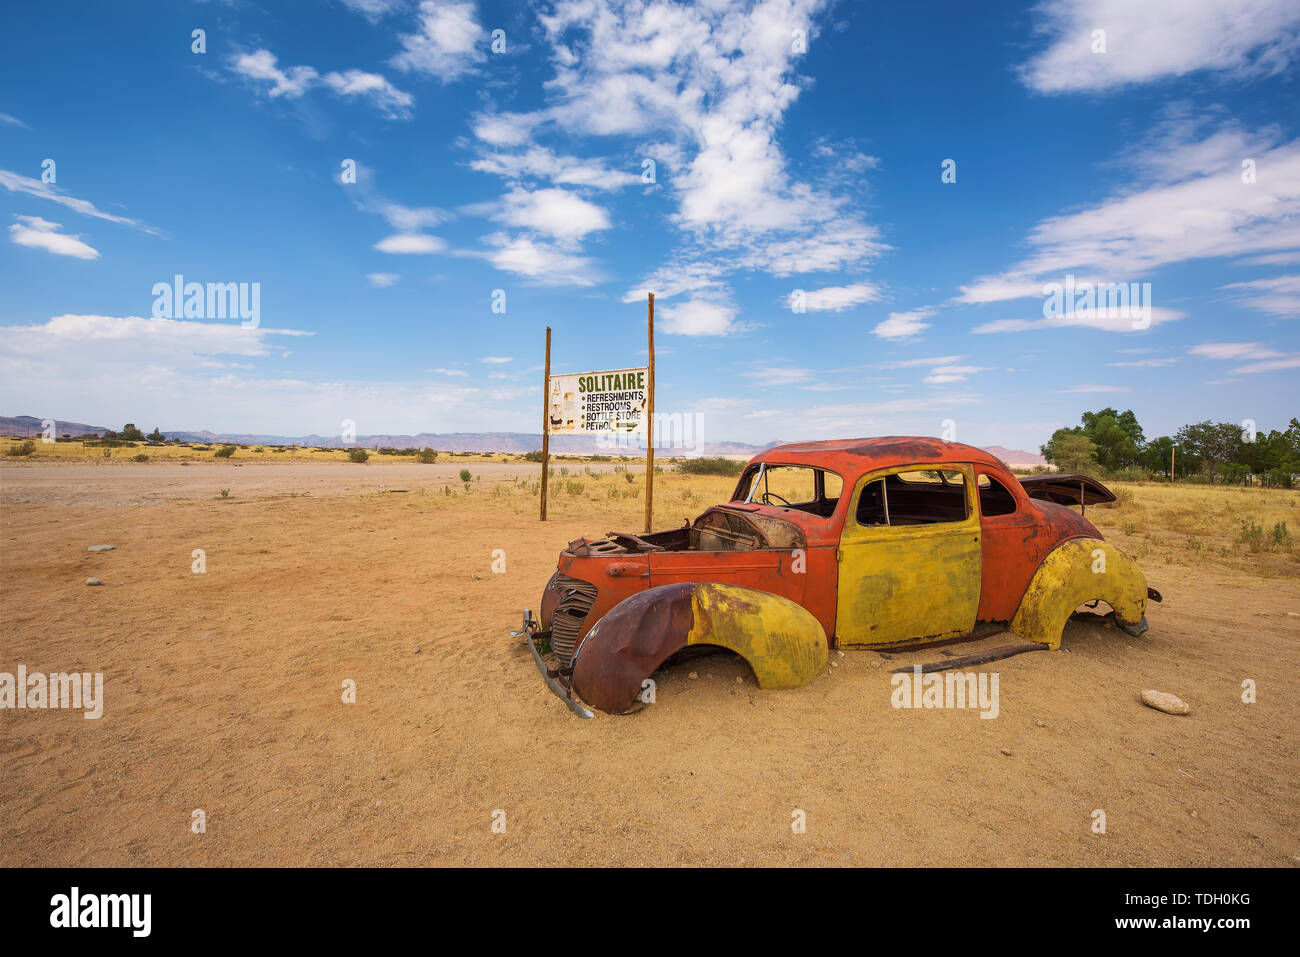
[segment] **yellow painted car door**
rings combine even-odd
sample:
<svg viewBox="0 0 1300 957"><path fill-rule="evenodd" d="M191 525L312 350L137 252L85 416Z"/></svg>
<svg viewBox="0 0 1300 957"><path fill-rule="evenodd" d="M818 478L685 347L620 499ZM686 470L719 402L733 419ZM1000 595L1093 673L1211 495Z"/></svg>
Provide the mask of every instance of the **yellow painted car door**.
<svg viewBox="0 0 1300 957"><path fill-rule="evenodd" d="M972 632L978 611L982 576L979 514L976 505L973 469L963 465L926 466L914 465L880 470L858 481L840 540L836 632L839 646L881 645L906 641L935 641Z"/></svg>

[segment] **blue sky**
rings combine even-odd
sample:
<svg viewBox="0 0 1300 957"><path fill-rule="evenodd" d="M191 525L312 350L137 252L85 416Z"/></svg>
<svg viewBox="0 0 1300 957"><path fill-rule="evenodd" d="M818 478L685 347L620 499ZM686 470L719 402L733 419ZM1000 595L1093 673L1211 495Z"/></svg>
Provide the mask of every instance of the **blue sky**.
<svg viewBox="0 0 1300 957"><path fill-rule="evenodd" d="M645 289L657 292L658 410L704 415L705 439L755 442L879 434L939 434L950 419L960 441L1032 449L1088 408L1134 408L1151 438L1205 417L1278 429L1298 413L1300 354L1300 7L1291 0L1063 0L1037 5L827 3L807 0L734 4L599 3L511 4L377 0L272 3L47 3L7 9L0 75L0 411L113 425L328 436L347 418L362 433L539 430L544 326L552 325L554 372L620 368L645 362ZM260 284L259 325L218 317L154 318L155 285L185 281ZM1107 311L1046 318L1044 285L1077 282L1150 284L1149 322Z"/></svg>

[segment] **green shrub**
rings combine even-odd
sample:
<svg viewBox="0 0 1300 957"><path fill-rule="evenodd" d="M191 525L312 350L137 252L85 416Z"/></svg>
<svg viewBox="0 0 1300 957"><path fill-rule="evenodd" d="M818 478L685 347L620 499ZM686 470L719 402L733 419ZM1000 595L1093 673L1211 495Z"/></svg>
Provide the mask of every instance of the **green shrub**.
<svg viewBox="0 0 1300 957"><path fill-rule="evenodd" d="M745 462L719 457L700 457L698 458L687 458L678 465L678 471L686 474L699 475L737 476L744 470Z"/></svg>
<svg viewBox="0 0 1300 957"><path fill-rule="evenodd" d="M541 450L535 450L524 453L523 458L525 461L534 462L541 462L543 458Z"/></svg>
<svg viewBox="0 0 1300 957"><path fill-rule="evenodd" d="M462 482L467 483L472 479L472 473L467 469L460 469L459 476Z"/></svg>
<svg viewBox="0 0 1300 957"><path fill-rule="evenodd" d="M143 462L148 462L150 457L146 454L141 453L133 456L132 461L144 463Z"/></svg>
<svg viewBox="0 0 1300 957"><path fill-rule="evenodd" d="M214 451L214 458L231 458L236 451L236 446L232 445L224 445Z"/></svg>
<svg viewBox="0 0 1300 957"><path fill-rule="evenodd" d="M365 463L369 457L368 451L363 448L357 447L353 447L348 450L348 459L354 463Z"/></svg>
<svg viewBox="0 0 1300 957"><path fill-rule="evenodd" d="M437 451L428 447L424 447L418 453L418 461L423 464L431 464L436 463L438 456Z"/></svg>
<svg viewBox="0 0 1300 957"><path fill-rule="evenodd" d="M35 442L29 439L9 446L6 451L6 455L18 457L31 455L35 450Z"/></svg>

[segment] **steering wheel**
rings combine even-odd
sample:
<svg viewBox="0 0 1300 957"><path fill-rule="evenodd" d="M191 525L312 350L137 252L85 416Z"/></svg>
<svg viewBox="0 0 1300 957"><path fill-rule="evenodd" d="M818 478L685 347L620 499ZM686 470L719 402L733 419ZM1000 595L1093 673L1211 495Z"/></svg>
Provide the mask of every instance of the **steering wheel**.
<svg viewBox="0 0 1300 957"><path fill-rule="evenodd" d="M774 498L779 500L785 507L791 507L791 504L781 496L776 493L766 491L761 496L761 501L765 504L770 505L773 503L769 500Z"/></svg>

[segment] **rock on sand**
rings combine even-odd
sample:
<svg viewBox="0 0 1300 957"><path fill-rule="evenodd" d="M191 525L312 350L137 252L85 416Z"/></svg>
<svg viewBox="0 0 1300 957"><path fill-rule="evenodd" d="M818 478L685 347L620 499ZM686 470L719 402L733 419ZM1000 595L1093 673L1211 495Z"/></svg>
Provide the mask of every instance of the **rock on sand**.
<svg viewBox="0 0 1300 957"><path fill-rule="evenodd" d="M1173 715L1187 715L1190 711L1190 707L1178 697L1169 693L1151 689L1142 691L1141 699L1144 704L1156 710Z"/></svg>

